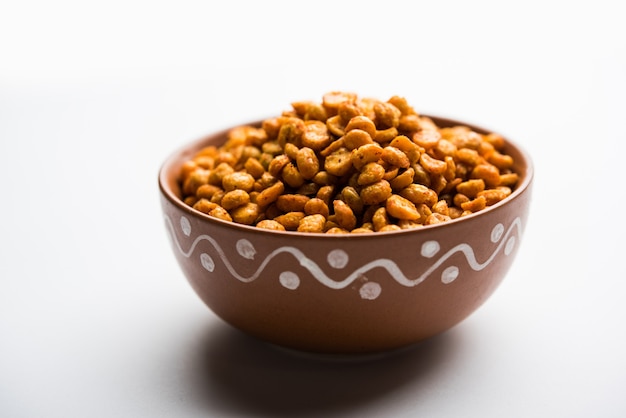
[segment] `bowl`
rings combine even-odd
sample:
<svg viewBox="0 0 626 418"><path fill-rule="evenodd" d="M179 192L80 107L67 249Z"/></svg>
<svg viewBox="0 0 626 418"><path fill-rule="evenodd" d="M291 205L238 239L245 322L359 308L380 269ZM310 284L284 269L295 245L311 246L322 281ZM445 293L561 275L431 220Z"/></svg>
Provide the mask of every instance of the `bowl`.
<svg viewBox="0 0 626 418"><path fill-rule="evenodd" d="M158 177L162 212L174 255L187 280L199 297L217 316L237 329L274 345L303 352L348 355L378 353L409 346L446 331L463 321L486 301L501 283L517 254L527 221L531 196L533 169L530 157L521 147L506 138L505 152L513 157L519 182L511 195L492 206L468 216L416 229L365 234L318 234L267 230L214 218L193 209L182 201L178 177L182 164L203 147L223 144L229 128L185 145L169 156L162 165ZM481 133L489 133L486 129L471 124L429 115L439 127L465 125Z"/></svg>

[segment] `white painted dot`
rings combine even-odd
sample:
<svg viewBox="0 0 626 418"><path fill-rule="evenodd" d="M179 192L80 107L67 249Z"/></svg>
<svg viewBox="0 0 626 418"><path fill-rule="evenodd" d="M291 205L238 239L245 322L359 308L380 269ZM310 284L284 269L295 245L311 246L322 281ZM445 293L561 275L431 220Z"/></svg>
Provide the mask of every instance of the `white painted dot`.
<svg viewBox="0 0 626 418"><path fill-rule="evenodd" d="M236 248L239 254L245 258L248 259L254 259L254 257L256 253L256 251L254 247L251 242L245 239L240 239L236 244Z"/></svg>
<svg viewBox="0 0 626 418"><path fill-rule="evenodd" d="M514 249L516 243L516 239L515 236L511 236L507 241L504 251L506 255L510 255L511 253Z"/></svg>
<svg viewBox="0 0 626 418"><path fill-rule="evenodd" d="M349 260L348 254L344 250L336 249L329 252L327 256L327 260L330 266L334 268L339 269L344 268L347 264Z"/></svg>
<svg viewBox="0 0 626 418"><path fill-rule="evenodd" d="M189 236L191 233L191 226L189 220L184 216L183 215L180 219L180 222L181 228L185 236Z"/></svg>
<svg viewBox="0 0 626 418"><path fill-rule="evenodd" d="M459 275L459 271L458 267L454 266L449 266L451 267L448 267L443 271L441 276L441 280L444 284L448 284L453 282L458 276Z"/></svg>
<svg viewBox="0 0 626 418"><path fill-rule="evenodd" d="M494 243L498 242L501 238L504 232L504 226L500 223L499 223L492 229L491 236L491 241Z"/></svg>
<svg viewBox="0 0 626 418"><path fill-rule="evenodd" d="M426 241L422 246L421 251L421 255L425 257L430 258L434 256L440 250L440 246L438 242L436 241Z"/></svg>
<svg viewBox="0 0 626 418"><path fill-rule="evenodd" d="M363 299L372 300L378 298L381 293L382 289L379 283L373 282L367 282L363 284L359 290L360 295Z"/></svg>
<svg viewBox="0 0 626 418"><path fill-rule="evenodd" d="M280 274L279 279L280 283L286 288L292 290L297 289L300 284L300 280L296 273L289 271L285 271Z"/></svg>
<svg viewBox="0 0 626 418"><path fill-rule="evenodd" d="M200 256L200 260L202 265L207 271L212 272L214 271L215 265L215 264L213 260L208 254L204 253L203 252Z"/></svg>

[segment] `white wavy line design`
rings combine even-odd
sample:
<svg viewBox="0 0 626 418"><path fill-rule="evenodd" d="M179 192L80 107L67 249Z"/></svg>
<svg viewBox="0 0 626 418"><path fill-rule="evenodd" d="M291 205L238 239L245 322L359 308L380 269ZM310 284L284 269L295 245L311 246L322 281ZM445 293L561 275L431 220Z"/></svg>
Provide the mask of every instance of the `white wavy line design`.
<svg viewBox="0 0 626 418"><path fill-rule="evenodd" d="M185 251L177 239L171 219L165 214L165 219L169 229L170 236L180 252L184 257L189 258L201 241L208 241L214 248L230 273L241 282L248 283L256 280L273 258L282 253L288 253L298 260L299 264L310 272L319 282L332 289L342 289L347 287L368 271L378 267L385 269L397 283L407 287L413 287L421 283L434 271L457 252L463 253L468 264L474 271L480 271L490 264L505 244L515 227L519 236L521 234L521 221L519 217L514 220L500 240L499 244L490 256L482 263L477 260L471 246L465 243L458 244L446 252L421 275L415 279L410 279L405 275L394 261L384 258L374 260L355 270L343 280L336 281L327 276L317 263L310 259L300 250L292 246L283 246L273 251L266 257L253 274L247 277L242 276L237 272L216 240L209 235L203 234L195 238L189 250Z"/></svg>

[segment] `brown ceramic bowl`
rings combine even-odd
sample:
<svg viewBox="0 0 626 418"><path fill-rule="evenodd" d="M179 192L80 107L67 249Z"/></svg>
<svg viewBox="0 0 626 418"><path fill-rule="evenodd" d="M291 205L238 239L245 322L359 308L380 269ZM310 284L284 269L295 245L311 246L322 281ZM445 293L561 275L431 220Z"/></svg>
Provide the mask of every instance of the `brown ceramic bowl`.
<svg viewBox="0 0 626 418"><path fill-rule="evenodd" d="M162 210L175 257L193 289L211 310L229 324L249 334L276 345L309 352L342 354L373 353L407 346L448 330L463 320L485 302L503 280L517 253L528 216L534 170L528 154L508 139L507 151L516 161L515 171L520 175L519 185L508 198L478 213L444 223L411 230L365 234L319 234L271 231L220 220L196 211L183 203L177 178L182 163L204 146L222 144L228 130L224 130L188 144L167 158L159 173ZM488 133L485 129L461 122L432 117L439 126L468 125L478 132Z"/></svg>

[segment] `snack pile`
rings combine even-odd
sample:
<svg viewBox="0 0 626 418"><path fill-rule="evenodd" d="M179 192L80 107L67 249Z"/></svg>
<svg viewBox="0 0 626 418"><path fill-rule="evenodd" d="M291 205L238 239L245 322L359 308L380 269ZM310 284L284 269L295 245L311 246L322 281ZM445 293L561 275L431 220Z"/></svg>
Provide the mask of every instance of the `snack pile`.
<svg viewBox="0 0 626 418"><path fill-rule="evenodd" d="M180 182L184 202L199 211L220 219L272 230L318 233L368 233L416 228L447 221L477 212L508 197L518 182L518 174L513 171L514 158L504 153L505 139L496 133L484 135L465 126L439 127L430 118L418 114L403 97L395 96L386 101L360 97L350 92L330 92L324 95L321 102L301 101L292 103L291 109L278 116L264 120L260 126L242 126L231 129L223 146L207 146L181 167Z"/></svg>

